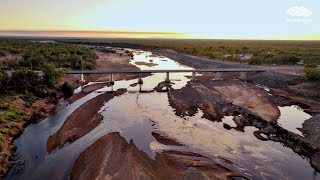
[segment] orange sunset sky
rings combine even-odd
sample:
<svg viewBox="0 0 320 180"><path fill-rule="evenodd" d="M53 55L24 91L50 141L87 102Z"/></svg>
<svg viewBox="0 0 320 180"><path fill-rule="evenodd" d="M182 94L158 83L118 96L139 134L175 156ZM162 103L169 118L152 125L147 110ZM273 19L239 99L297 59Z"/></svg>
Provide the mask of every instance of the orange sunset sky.
<svg viewBox="0 0 320 180"><path fill-rule="evenodd" d="M320 40L319 23L319 16L320 6L318 0L310 0L302 2L271 0L266 1L246 0L239 1L233 0L217 1L219 0L192 0L188 1L182 0L163 0L159 1L153 0L50 0L1 0L0 5L0 36L38 36L61 37L96 37L129 38L202 38L225 39L280 39L313 40ZM295 6L303 7L312 14L307 17L296 17L287 13L288 9ZM288 22L298 18L306 22Z"/></svg>

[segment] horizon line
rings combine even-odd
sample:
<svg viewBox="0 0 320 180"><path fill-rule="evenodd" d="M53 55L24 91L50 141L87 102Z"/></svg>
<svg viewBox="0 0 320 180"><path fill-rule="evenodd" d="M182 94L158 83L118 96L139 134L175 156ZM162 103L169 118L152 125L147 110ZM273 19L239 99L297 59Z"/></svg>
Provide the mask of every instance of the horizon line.
<svg viewBox="0 0 320 180"><path fill-rule="evenodd" d="M4 36L0 35L0 39L9 39L13 38L17 39L21 38L22 39L29 39L27 38L34 39L59 39L77 39L82 40L91 39L95 39L99 40L99 39L103 40L114 39L139 39L144 40L142 39L149 40L218 40L237 41L320 41L320 39L311 40L309 39L264 39L244 38L139 38L131 37L133 38L127 37L122 37L118 38L112 37L73 37L49 36Z"/></svg>
<svg viewBox="0 0 320 180"><path fill-rule="evenodd" d="M0 32L17 32L15 33L24 32L36 32L47 33L54 32L61 33L65 32L74 33L95 33L104 34L102 33L111 34L115 33L122 34L182 34L184 33L172 32L165 32L147 31L118 31L114 30L112 31L94 30L0 30Z"/></svg>
<svg viewBox="0 0 320 180"><path fill-rule="evenodd" d="M271 38L248 38L241 37L237 38L233 37L228 38L222 37L224 38L212 37L195 37L189 36L183 33L175 32L158 32L136 31L105 31L93 30L95 31L87 30L0 30L0 37L5 38L3 37L10 38L8 37L19 38L62 38L95 39L188 39L193 40L197 39L202 40L260 40L271 41L269 40L278 41L320 41L320 34L315 34L314 39L307 38L308 34L307 36L284 37L282 38L277 37ZM127 35L127 37L123 36Z"/></svg>

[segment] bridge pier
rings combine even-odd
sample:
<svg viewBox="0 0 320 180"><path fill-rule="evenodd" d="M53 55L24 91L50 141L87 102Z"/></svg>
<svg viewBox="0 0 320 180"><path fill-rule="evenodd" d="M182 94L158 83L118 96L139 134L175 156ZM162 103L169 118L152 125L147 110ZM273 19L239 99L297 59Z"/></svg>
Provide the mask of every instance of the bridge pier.
<svg viewBox="0 0 320 180"><path fill-rule="evenodd" d="M240 79L245 80L246 78L246 72L241 72L240 75Z"/></svg>
<svg viewBox="0 0 320 180"><path fill-rule="evenodd" d="M80 74L80 81L81 83L85 82L84 78L84 74Z"/></svg>
<svg viewBox="0 0 320 180"><path fill-rule="evenodd" d="M196 72L192 72L192 81L195 81L196 79Z"/></svg>
<svg viewBox="0 0 320 180"><path fill-rule="evenodd" d="M113 74L111 72L110 76L111 74L110 80L110 84L112 85L116 84L115 83L113 79Z"/></svg>
<svg viewBox="0 0 320 180"><path fill-rule="evenodd" d="M165 82L170 82L169 73L170 72L166 72L166 77Z"/></svg>
<svg viewBox="0 0 320 180"><path fill-rule="evenodd" d="M222 80L222 72L217 72L216 75L215 80Z"/></svg>
<svg viewBox="0 0 320 180"><path fill-rule="evenodd" d="M138 84L141 84L139 85L143 84L143 81L141 77L141 74L139 74Z"/></svg>

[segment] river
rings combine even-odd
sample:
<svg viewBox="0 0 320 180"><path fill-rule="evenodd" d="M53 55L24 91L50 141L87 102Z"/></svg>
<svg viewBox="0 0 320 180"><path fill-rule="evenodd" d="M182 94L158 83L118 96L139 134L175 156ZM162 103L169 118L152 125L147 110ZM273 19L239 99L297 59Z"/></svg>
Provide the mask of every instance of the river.
<svg viewBox="0 0 320 180"><path fill-rule="evenodd" d="M128 141L132 140L138 148L148 154L151 158L155 158L155 152L167 149L183 149L196 152L210 158L219 164L230 169L243 174L253 179L320 179L320 177L310 165L307 159L296 154L290 149L276 142L259 140L253 135L254 127L246 127L244 133L233 129L228 131L223 126L222 122L233 126L232 116L227 116L220 122L213 122L200 117L204 114L200 111L193 117L182 117L176 116L174 110L169 104L167 92L148 92L165 79L165 74L154 74L143 79L143 85L131 87L138 80L116 81L114 87L105 87L87 95L74 103L70 104L63 100L57 113L36 124L32 124L25 128L24 132L13 142L17 149L17 163L11 171L6 179L68 179L73 163L79 155L83 151L101 137L111 132L117 132ZM66 144L62 148L54 150L51 154L47 154L47 141L50 136L59 130L69 115L84 103L100 94L112 90L122 88L128 88L126 93L107 102L101 107L100 112L105 119L93 130L81 138L72 143ZM142 62L159 64L156 66L150 67L143 65L136 65L141 69L193 69L182 65L167 57L153 56L151 52L132 50L135 58L129 63ZM292 128L285 120L289 118L308 118L309 116L300 109L296 107L283 107L281 111L287 112L281 115L281 123L285 128L287 124ZM152 135L154 131L163 133L175 139L184 146L179 147L160 144ZM176 89L182 88L190 80L186 77L192 73L176 73L170 75L171 81L175 83L172 87ZM290 108L295 115L290 114ZM295 119L301 123L301 119ZM292 126L299 126L299 123Z"/></svg>

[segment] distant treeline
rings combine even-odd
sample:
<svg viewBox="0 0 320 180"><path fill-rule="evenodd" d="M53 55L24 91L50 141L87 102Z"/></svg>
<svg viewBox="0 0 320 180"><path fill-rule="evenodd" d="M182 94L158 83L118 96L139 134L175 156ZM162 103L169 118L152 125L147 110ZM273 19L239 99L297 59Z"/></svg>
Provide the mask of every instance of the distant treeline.
<svg viewBox="0 0 320 180"><path fill-rule="evenodd" d="M165 48L172 49L178 52L198 56L205 56L213 59L217 59L258 65L263 64L277 64L281 65L301 63L306 64L315 63L320 65L320 41L273 41L251 40L182 40L152 39L95 39L85 40L80 39L76 40L59 40L60 42L77 44L100 45L110 46L127 47L154 48ZM243 58L248 56L251 58Z"/></svg>

